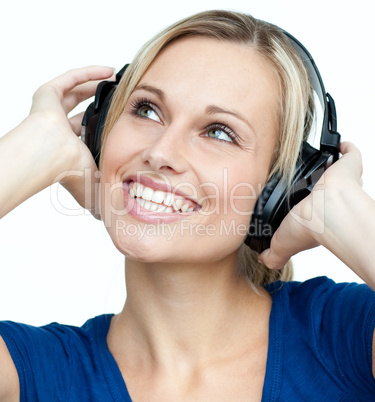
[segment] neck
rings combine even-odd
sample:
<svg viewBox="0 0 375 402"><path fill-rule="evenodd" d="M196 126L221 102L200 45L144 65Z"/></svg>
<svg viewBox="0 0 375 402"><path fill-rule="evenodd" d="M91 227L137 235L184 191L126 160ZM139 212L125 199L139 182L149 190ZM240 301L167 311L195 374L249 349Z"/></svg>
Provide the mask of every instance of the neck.
<svg viewBox="0 0 375 402"><path fill-rule="evenodd" d="M242 338L251 339L261 315L267 317L264 313L264 306L270 306L269 295L262 289L258 294L254 292L244 278L237 273L234 267L236 255L228 260L204 265L148 264L127 260L126 265L127 299L122 313L116 317L113 334L117 334L117 344L122 344L129 359L129 351L134 351L134 358L152 359L151 365L161 363L168 366L168 361L175 361L176 357L188 360L188 364L194 365L205 364L214 357L223 356L227 353L233 355L233 351L240 343Z"/></svg>

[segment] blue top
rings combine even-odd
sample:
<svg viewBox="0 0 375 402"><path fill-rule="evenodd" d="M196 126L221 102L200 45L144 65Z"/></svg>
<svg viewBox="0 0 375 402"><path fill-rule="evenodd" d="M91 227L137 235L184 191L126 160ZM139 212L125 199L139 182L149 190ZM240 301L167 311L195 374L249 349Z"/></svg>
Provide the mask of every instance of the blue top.
<svg viewBox="0 0 375 402"><path fill-rule="evenodd" d="M337 284L322 276L305 282L278 282L265 286L272 296L267 364L262 401L375 401L375 382L372 376L372 338L375 325L375 293L365 285L351 284ZM0 333L7 345L19 375L22 401L57 402L64 401L131 401L130 397L119 369L107 346L106 339L112 315L102 315L86 322L81 328L53 323L39 328L12 322L0 322Z"/></svg>

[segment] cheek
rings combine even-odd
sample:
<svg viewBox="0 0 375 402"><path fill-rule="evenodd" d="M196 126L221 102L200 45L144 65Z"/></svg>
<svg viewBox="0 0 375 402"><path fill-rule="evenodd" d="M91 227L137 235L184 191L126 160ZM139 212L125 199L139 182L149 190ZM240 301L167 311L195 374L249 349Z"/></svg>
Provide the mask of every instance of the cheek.
<svg viewBox="0 0 375 402"><path fill-rule="evenodd" d="M127 209L124 203L123 191L122 182L116 182L112 184L106 180L103 176L100 185L100 210L101 218L104 224L107 228L112 227L115 221L116 217L122 216L127 213Z"/></svg>
<svg viewBox="0 0 375 402"><path fill-rule="evenodd" d="M262 187L262 183L257 184L247 181L234 182L234 183L228 181L228 175L224 174L220 183L218 182L206 182L200 186L204 194L199 202L202 206L201 214L213 214L230 215L232 219L234 214L250 217L254 205Z"/></svg>
<svg viewBox="0 0 375 402"><path fill-rule="evenodd" d="M256 161L243 160L245 161L238 161L238 166L247 166L239 170L237 166L233 166L232 170L228 169L227 173L224 177L223 183L225 184L222 189L221 205L222 209L232 215L232 217L236 215L250 219L254 206L258 197L261 192L265 182L267 173L267 167L255 162Z"/></svg>
<svg viewBox="0 0 375 402"><path fill-rule="evenodd" d="M102 168L102 172L113 172L121 166L124 162L128 160L132 152L131 145L127 139L124 130L121 130L120 124L116 123L112 130L109 134L105 142L105 146L101 155Z"/></svg>
<svg viewBox="0 0 375 402"><path fill-rule="evenodd" d="M100 209L102 220L107 228L112 226L112 221L114 216L122 215L125 211L123 196L123 189L121 177L123 173L121 170L129 156L127 149L121 142L121 140L114 129L110 134L105 144L105 147L101 155L101 173L102 173L100 181Z"/></svg>
<svg viewBox="0 0 375 402"><path fill-rule="evenodd" d="M231 189L229 196L229 201L231 210L236 214L240 216L245 216L249 219L253 210L255 203L259 193L259 187L256 183L252 184L248 182L239 182L234 185Z"/></svg>

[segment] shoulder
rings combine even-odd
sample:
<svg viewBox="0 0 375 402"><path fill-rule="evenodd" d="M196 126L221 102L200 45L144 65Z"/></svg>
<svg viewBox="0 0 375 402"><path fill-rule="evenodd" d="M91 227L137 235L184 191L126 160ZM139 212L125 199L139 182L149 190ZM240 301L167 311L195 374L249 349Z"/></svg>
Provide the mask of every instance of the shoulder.
<svg viewBox="0 0 375 402"><path fill-rule="evenodd" d="M375 384L372 375L372 342L375 323L375 292L365 284L349 283L337 283L325 277L321 277L302 282L279 282L266 286L273 298L273 308L278 311L280 327L280 335L285 352L285 362L290 365L298 360L299 374L304 375L313 371L315 376L335 378L335 382L350 392L374 392Z"/></svg>
<svg viewBox="0 0 375 402"><path fill-rule="evenodd" d="M284 304L286 304L293 310L297 310L303 306L306 313L306 308L313 309L313 313L324 312L320 309L325 309L330 305L333 309L337 308L341 305L347 305L349 309L364 308L371 309L371 304L375 304L375 292L365 284L351 283L336 283L332 280L326 277L318 277L302 282L293 281L289 282L277 282L267 285L266 288L273 298ZM344 315L344 310L339 311Z"/></svg>
<svg viewBox="0 0 375 402"><path fill-rule="evenodd" d="M7 321L0 322L0 334L9 346L13 347L17 344L27 343L29 347L41 345L46 348L53 349L58 344L62 347L73 347L78 344L86 342L92 342L96 336L100 336L102 332L107 332L112 315L102 315L89 320L81 326L66 325L57 323L52 323L38 327L31 325Z"/></svg>
<svg viewBox="0 0 375 402"><path fill-rule="evenodd" d="M98 337L104 336L107 329L107 322L111 316L99 316L88 321L81 327L72 326L53 323L39 327L7 321L0 323L0 336L4 340L0 345L0 377L3 371L8 375L17 379L16 383L22 395L26 393L37 398L38 389L43 388L46 394L54 395L59 383L62 394L68 389L67 385L71 382L74 375L84 374L84 370L90 370L95 357L97 347ZM32 384L33 389L28 385L26 391L26 384Z"/></svg>
<svg viewBox="0 0 375 402"><path fill-rule="evenodd" d="M10 401L14 400L15 401L19 400L19 381L17 371L10 354L8 349L2 337L0 335L0 399L1 401L5 400Z"/></svg>
<svg viewBox="0 0 375 402"><path fill-rule="evenodd" d="M350 336L355 337L361 331L361 335L367 344L371 343L375 319L375 292L365 284L351 283L337 283L325 277L319 277L303 282L277 282L267 286L267 289L271 294L275 308L281 310L285 325L296 325L314 332L316 339L323 340L334 335Z"/></svg>

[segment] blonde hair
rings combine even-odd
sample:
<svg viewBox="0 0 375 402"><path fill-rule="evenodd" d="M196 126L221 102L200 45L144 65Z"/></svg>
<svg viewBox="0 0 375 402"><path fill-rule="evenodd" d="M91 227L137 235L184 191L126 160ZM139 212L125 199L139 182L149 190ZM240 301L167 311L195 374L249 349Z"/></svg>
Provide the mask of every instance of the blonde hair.
<svg viewBox="0 0 375 402"><path fill-rule="evenodd" d="M274 71L279 85L279 130L278 143L274 152L273 159L268 177L279 171L283 180L290 182L302 142L308 135L313 121L314 111L313 95L306 70L301 59L282 30L276 26L242 13L226 11L213 10L199 13L184 19L170 26L158 34L143 46L127 69L113 97L104 128L101 148L105 147L106 138L124 109L128 99L145 72L159 53L171 43L179 39L194 36L206 37L246 45L255 50L267 60ZM270 270L258 262L257 254L243 244L239 250L237 268L255 288L277 280L290 280L292 276L292 266L290 260L282 270Z"/></svg>

